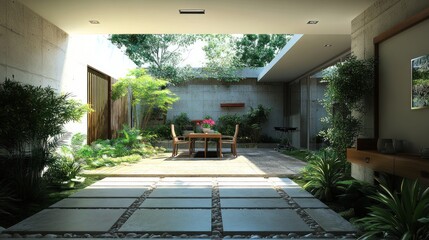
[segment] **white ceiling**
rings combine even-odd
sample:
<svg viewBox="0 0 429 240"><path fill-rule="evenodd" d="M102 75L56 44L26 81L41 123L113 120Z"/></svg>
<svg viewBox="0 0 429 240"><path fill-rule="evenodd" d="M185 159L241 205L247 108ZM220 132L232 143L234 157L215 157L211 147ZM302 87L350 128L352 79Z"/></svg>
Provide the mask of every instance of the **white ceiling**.
<svg viewBox="0 0 429 240"><path fill-rule="evenodd" d="M350 34L351 20L366 9L376 0L18 0L43 17L70 34L157 33L286 33L317 34ZM206 15L180 15L178 9L205 9ZM307 25L308 20L319 20L318 25ZM97 25L91 25L88 20L97 20L101 23Z"/></svg>
<svg viewBox="0 0 429 240"><path fill-rule="evenodd" d="M230 34L247 33L277 33L304 34L294 45L290 44L264 70L259 77L259 81L279 81L283 82L292 81L325 62L349 50L351 45L350 35L351 29L351 21L377 0L18 0L25 5L69 34L145 34L178 33L182 34L191 33L226 33ZM179 15L179 9L205 9L205 15ZM320 22L315 25L307 25L308 20L316 20ZM89 23L89 20L98 20L101 24L94 25ZM332 44L329 48L324 47L325 44Z"/></svg>
<svg viewBox="0 0 429 240"><path fill-rule="evenodd" d="M326 35L306 34L304 35L295 35L269 65L265 67L259 76L258 80L263 82L267 81L272 82L288 82L297 79L303 75L316 68L322 64L346 52L350 49L351 41L351 36L347 34L339 35ZM325 47L326 44L332 45L329 47Z"/></svg>

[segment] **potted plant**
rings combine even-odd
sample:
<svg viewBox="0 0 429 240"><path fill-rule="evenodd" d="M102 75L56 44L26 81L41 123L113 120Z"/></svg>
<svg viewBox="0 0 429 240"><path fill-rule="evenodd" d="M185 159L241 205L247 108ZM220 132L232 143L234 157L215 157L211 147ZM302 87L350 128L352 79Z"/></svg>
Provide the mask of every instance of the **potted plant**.
<svg viewBox="0 0 429 240"><path fill-rule="evenodd" d="M203 130L204 133L209 133L211 130L211 126L212 128L215 124L215 121L214 120L210 118L208 118L204 119L201 123L201 126Z"/></svg>

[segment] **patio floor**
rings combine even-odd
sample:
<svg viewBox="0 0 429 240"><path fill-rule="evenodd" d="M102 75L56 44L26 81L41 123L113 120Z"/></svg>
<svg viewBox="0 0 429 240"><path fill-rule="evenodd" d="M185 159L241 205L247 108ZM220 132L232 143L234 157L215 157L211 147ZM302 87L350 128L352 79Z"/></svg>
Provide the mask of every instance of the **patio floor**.
<svg viewBox="0 0 429 240"><path fill-rule="evenodd" d="M0 237L21 236L25 237L94 238L180 238L216 239L223 238L281 238L286 239L295 238L316 239L354 238L356 230L352 225L300 187L289 178L267 177L140 177L107 177L9 228Z"/></svg>
<svg viewBox="0 0 429 240"><path fill-rule="evenodd" d="M182 150L178 156L174 158L171 157L171 153L164 153L152 158L146 158L135 164L124 164L113 167L106 167L93 170L88 170L83 173L90 175L123 176L153 176L157 177L170 176L208 176L212 177L217 176L246 176L291 177L297 175L306 164L301 161L278 152L273 149L263 148L239 148L237 158L232 157L230 153L225 153L223 158L197 158L189 157L187 152Z"/></svg>

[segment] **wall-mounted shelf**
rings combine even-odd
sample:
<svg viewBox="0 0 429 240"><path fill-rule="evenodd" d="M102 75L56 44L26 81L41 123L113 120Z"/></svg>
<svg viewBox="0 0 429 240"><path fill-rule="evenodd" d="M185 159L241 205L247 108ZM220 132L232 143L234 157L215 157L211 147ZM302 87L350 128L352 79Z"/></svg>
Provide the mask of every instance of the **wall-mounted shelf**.
<svg viewBox="0 0 429 240"><path fill-rule="evenodd" d="M425 184L429 186L429 160L420 158L420 157L412 155L400 154L391 155L379 153L376 151L361 150L357 150L353 148L349 148L347 151L347 160L352 163L353 163L378 171L389 173L394 175L412 179L418 179Z"/></svg>
<svg viewBox="0 0 429 240"><path fill-rule="evenodd" d="M231 107L236 108L241 107L245 107L245 103L221 103L220 106L222 108L229 108Z"/></svg>

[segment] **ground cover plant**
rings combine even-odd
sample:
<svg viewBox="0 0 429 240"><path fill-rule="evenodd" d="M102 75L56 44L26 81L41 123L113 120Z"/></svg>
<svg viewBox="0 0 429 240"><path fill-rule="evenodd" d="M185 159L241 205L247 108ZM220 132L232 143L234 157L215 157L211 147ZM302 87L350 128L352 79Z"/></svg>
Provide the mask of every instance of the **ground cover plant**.
<svg viewBox="0 0 429 240"><path fill-rule="evenodd" d="M429 235L429 188L425 188L419 184L418 180L413 181L409 180L403 180L399 192L392 191L381 184L381 190L371 197L377 204L373 205L368 208L370 212L367 216L356 221L364 229L364 233L359 239L396 239L413 240L426 239Z"/></svg>
<svg viewBox="0 0 429 240"><path fill-rule="evenodd" d="M157 136L149 133L144 134L141 130L124 125L122 130L121 130L117 139L99 139L88 145L83 144L85 137L84 139L80 133L73 136L72 145L67 147L68 150L75 160L80 162L83 164L83 168L96 168L106 166L114 166L124 162L131 163L138 162L143 157L149 157L166 150L158 147L154 147L149 143Z"/></svg>

